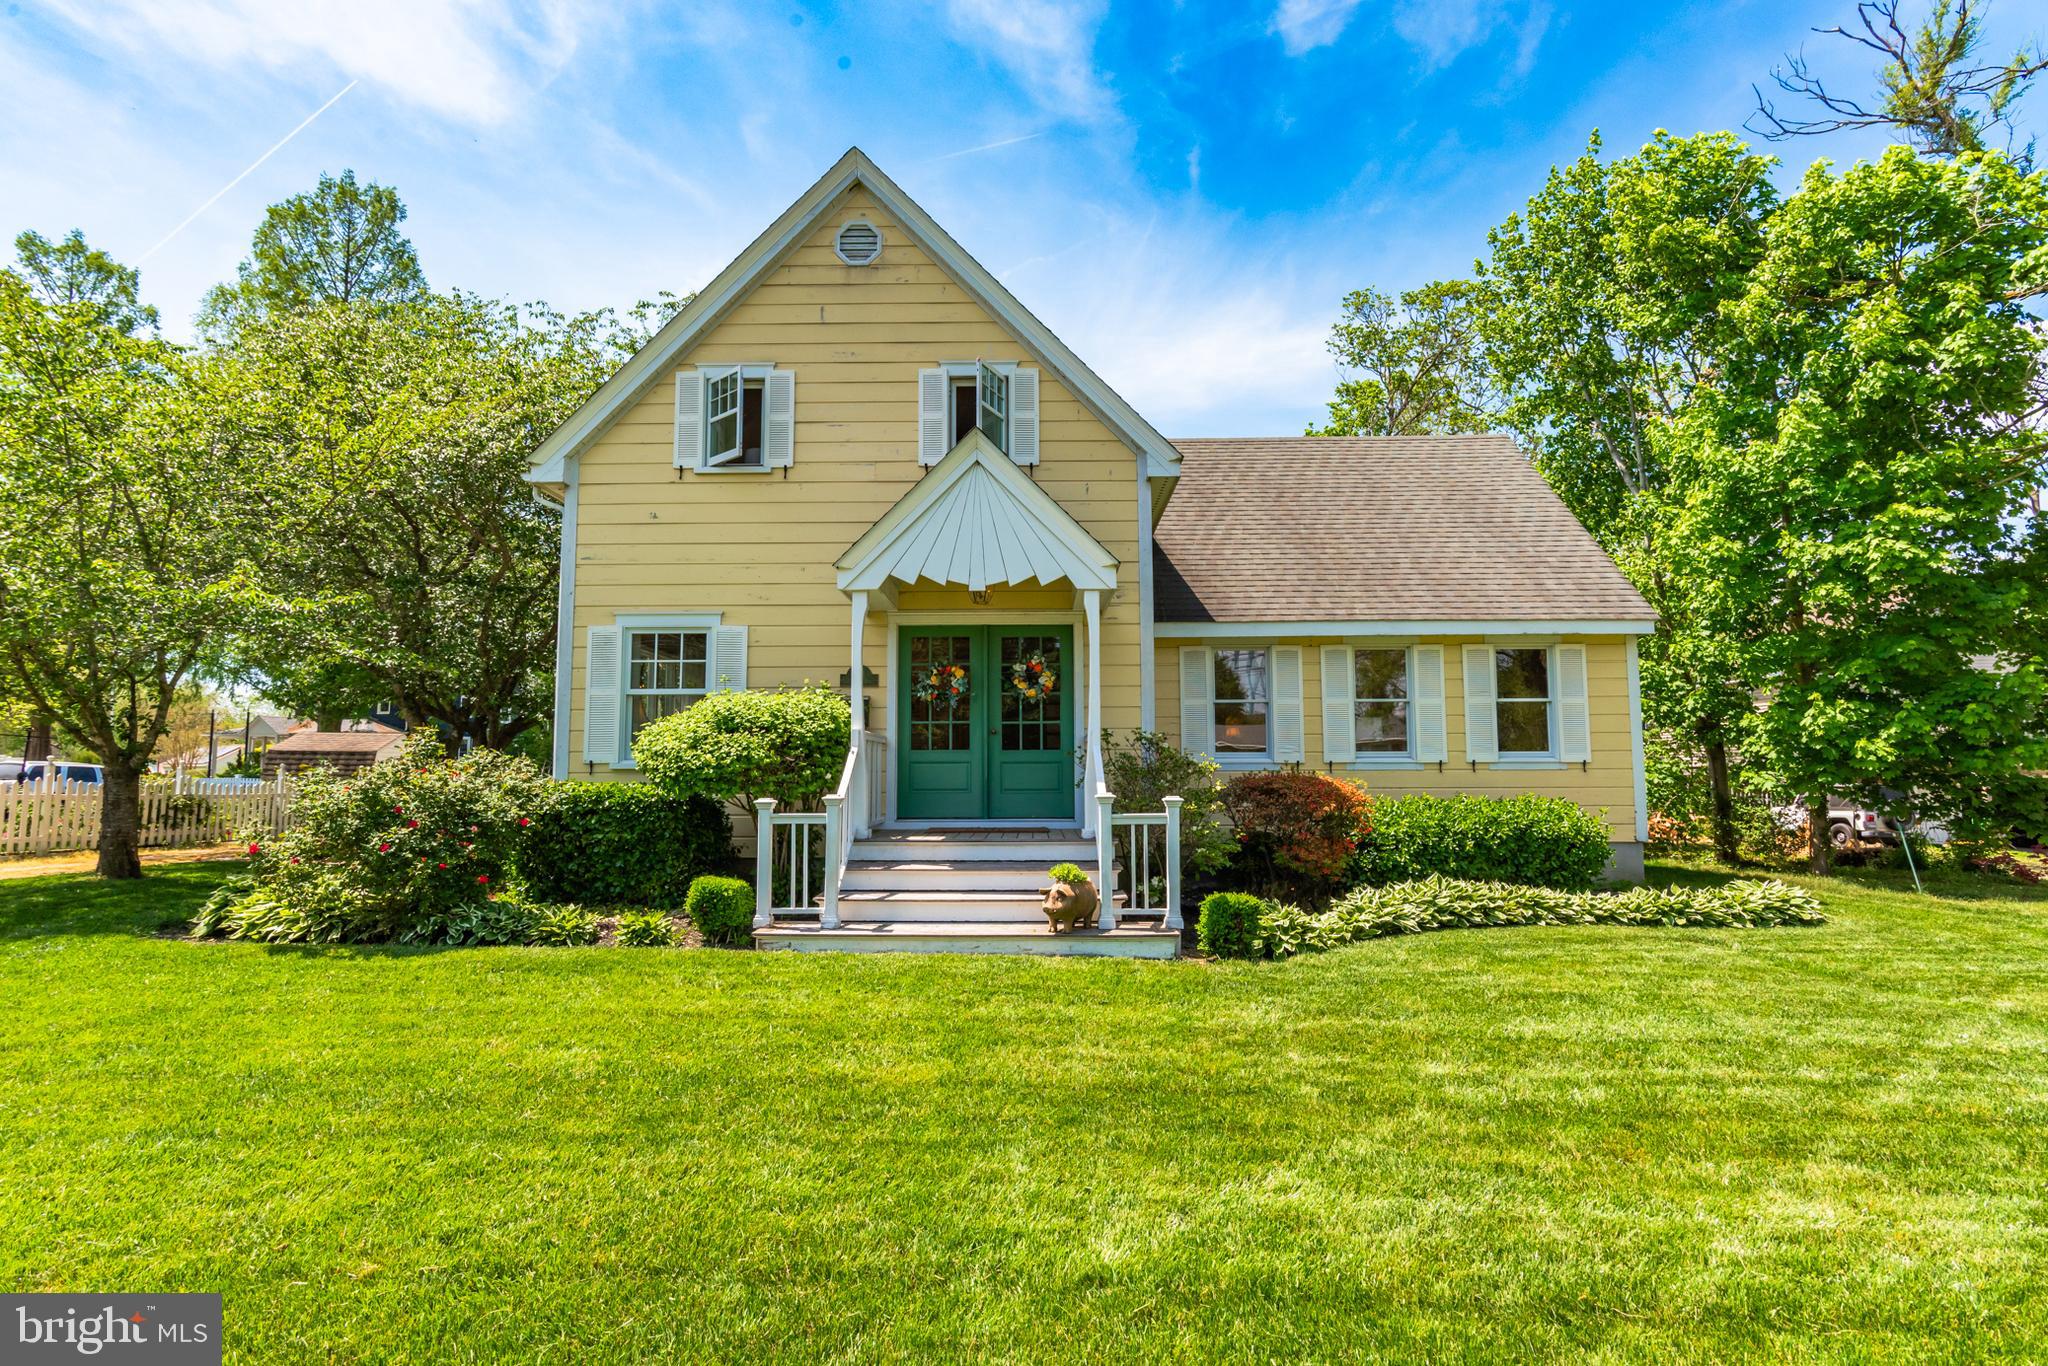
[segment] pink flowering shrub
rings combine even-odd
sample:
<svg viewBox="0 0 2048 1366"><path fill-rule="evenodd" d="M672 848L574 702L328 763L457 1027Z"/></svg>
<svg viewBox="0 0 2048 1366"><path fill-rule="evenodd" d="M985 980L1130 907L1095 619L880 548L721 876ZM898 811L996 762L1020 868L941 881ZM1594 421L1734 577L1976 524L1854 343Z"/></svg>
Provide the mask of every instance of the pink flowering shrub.
<svg viewBox="0 0 2048 1366"><path fill-rule="evenodd" d="M253 846L250 873L215 893L194 923L196 932L286 942L523 942L530 911L507 884L544 784L532 763L521 758L481 750L450 759L434 737L410 739L397 756L344 778L320 768L303 775L293 802L291 825L282 834Z"/></svg>

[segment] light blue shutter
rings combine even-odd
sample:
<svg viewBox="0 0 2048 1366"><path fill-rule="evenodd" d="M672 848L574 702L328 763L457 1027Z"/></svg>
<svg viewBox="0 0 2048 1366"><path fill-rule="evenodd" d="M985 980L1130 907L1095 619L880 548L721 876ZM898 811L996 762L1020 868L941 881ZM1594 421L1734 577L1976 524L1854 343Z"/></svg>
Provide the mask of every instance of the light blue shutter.
<svg viewBox="0 0 2048 1366"><path fill-rule="evenodd" d="M767 374L764 385L764 464L770 468L787 468L793 464L794 423L794 371L776 369Z"/></svg>
<svg viewBox="0 0 2048 1366"><path fill-rule="evenodd" d="M922 466L934 466L948 453L950 422L949 404L950 388L945 370L938 368L920 369L918 376L918 460Z"/></svg>
<svg viewBox="0 0 2048 1366"><path fill-rule="evenodd" d="M1039 406L1040 378L1038 370L1020 367L1011 373L1009 387L1010 414L1008 419L1010 432L1009 455L1018 466L1035 466L1039 461L1040 431Z"/></svg>
<svg viewBox="0 0 2048 1366"><path fill-rule="evenodd" d="M747 686L747 626L721 626L712 629L710 687L711 691L730 690L745 690Z"/></svg>

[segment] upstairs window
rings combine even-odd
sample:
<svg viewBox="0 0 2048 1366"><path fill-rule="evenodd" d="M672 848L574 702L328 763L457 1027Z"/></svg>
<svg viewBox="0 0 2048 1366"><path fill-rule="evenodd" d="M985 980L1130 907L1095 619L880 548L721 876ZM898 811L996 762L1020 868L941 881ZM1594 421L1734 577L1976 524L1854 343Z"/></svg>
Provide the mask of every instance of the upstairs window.
<svg viewBox="0 0 2048 1366"><path fill-rule="evenodd" d="M1020 466L1038 464L1038 408L1039 376L1037 370L1010 362L955 361L919 372L919 460L923 465L934 465L976 429Z"/></svg>
<svg viewBox="0 0 2048 1366"><path fill-rule="evenodd" d="M708 366L678 371L675 406L676 428L675 467L703 473L760 471L788 467L793 461L795 418L794 372L766 364Z"/></svg>

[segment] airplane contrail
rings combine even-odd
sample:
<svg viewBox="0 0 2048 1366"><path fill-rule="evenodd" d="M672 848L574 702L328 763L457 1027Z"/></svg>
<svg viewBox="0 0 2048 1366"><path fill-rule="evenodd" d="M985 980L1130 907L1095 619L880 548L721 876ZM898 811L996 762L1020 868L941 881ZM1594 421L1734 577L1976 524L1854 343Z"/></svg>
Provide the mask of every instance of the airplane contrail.
<svg viewBox="0 0 2048 1366"><path fill-rule="evenodd" d="M351 80L348 84L306 118L241 172L198 207L160 240L137 258L137 264L147 260L173 239L221 198L289 142L358 84L359 80Z"/></svg>

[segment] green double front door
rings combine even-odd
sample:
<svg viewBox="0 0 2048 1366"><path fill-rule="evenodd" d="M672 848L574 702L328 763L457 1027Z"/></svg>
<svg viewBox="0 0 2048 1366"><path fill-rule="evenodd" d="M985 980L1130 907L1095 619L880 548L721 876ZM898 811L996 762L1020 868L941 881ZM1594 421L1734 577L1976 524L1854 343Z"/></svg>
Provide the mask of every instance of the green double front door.
<svg viewBox="0 0 2048 1366"><path fill-rule="evenodd" d="M1076 808L1073 764L1075 695L1071 676L1072 630L1068 626L906 628L901 634L898 815L910 819L1072 819Z"/></svg>

